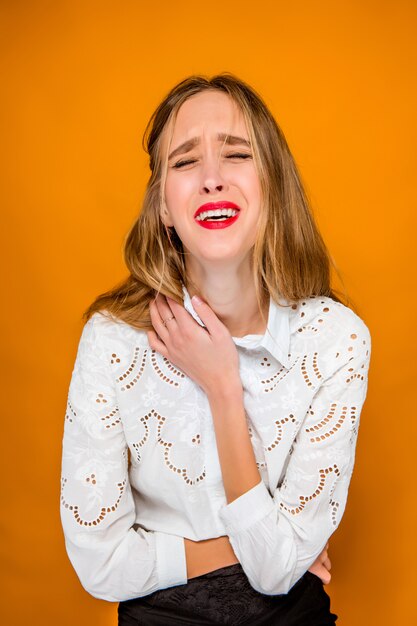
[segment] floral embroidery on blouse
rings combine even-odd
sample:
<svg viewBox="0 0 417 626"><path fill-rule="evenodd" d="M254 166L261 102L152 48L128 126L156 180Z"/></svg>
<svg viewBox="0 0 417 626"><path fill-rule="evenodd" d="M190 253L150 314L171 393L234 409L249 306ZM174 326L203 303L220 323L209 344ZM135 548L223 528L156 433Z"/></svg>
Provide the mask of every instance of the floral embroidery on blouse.
<svg viewBox="0 0 417 626"><path fill-rule="evenodd" d="M209 403L202 389L167 359L150 348L145 333L97 312L83 328L70 384L64 426L61 489L61 515L68 555L83 585L94 596L112 601L121 601L187 582L184 536L195 541L227 535L252 587L262 593L273 595L288 592L314 561L340 523L345 508L354 462L361 410L366 397L371 340L367 326L353 311L327 297L311 297L289 307L271 301L266 334L233 338L237 348L248 429L262 481L252 489L227 505ZM184 287L184 306L201 325L188 294Z"/></svg>

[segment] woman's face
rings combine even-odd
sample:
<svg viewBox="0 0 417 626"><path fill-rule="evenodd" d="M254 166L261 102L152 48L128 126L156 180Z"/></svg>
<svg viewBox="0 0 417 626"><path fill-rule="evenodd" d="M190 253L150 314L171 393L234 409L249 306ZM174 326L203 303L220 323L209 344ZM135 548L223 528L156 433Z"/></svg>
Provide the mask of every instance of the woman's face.
<svg viewBox="0 0 417 626"><path fill-rule="evenodd" d="M201 262L230 260L241 262L248 254L255 242L261 201L259 179L256 171L243 114L231 98L222 92L210 90L192 96L180 107L173 130L169 153L164 205L162 218L166 226L174 226L185 250ZM167 137L163 138L163 155L166 149ZM209 210L217 211L217 215L209 214Z"/></svg>

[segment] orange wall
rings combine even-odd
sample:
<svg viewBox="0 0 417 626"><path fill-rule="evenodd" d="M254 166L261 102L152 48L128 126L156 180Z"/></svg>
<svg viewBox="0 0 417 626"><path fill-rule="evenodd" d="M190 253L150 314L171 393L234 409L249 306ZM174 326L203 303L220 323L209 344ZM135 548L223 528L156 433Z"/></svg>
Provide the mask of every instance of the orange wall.
<svg viewBox="0 0 417 626"><path fill-rule="evenodd" d="M271 107L285 133L303 174L322 232L360 314L372 331L373 349L368 396L362 416L355 469L344 519L330 543L333 579L327 589L342 626L409 624L414 568L411 558L414 529L410 521L414 507L411 455L415 453L414 374L416 293L410 281L415 276L416 178L415 172L416 50L416 4L410 1L347 0L310 2L222 0L145 3L140 1L4 1L0 3L2 162L1 204L7 225L2 229L3 275L3 409L4 441L2 555L3 624L13 625L116 625L116 605L93 599L81 587L65 553L58 511L60 458L66 396L81 327L80 315L93 298L124 276L121 242L139 207L147 177L147 159L141 148L142 131L154 107L173 84L191 73L234 72L259 90Z"/></svg>

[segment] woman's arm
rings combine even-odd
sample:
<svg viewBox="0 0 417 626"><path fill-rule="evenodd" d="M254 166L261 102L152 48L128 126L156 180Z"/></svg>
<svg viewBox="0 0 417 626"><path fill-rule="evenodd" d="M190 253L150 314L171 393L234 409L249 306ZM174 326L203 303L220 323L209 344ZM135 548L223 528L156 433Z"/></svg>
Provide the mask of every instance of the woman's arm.
<svg viewBox="0 0 417 626"><path fill-rule="evenodd" d="M314 397L306 416L293 443L293 448L282 484L271 494L263 482L221 508L219 514L224 523L233 548L253 587L263 593L272 594L286 593L312 564L340 523L346 504L348 490L353 469L360 414L366 393L370 348L369 331L363 323L356 323L351 332L357 339L355 353L334 372L321 386Z"/></svg>
<svg viewBox="0 0 417 626"><path fill-rule="evenodd" d="M248 433L243 406L243 397L238 384L236 388L236 396L232 392L232 386L228 377L226 388L219 387L209 395L209 401L215 428L218 449L227 501L232 501L260 482L261 478L258 472L251 442ZM219 568L234 564L239 562L228 537L224 536L219 538L196 542L185 539L185 545L187 565L187 575L188 579L201 575ZM330 572L331 564L327 553L328 543L309 569L313 573L320 577L324 584L329 583L331 578Z"/></svg>
<svg viewBox="0 0 417 626"><path fill-rule="evenodd" d="M68 556L84 588L93 596L110 601L120 601L147 595L159 589L187 583L184 538L166 533L147 531L139 527L135 530L136 513L128 476L127 445L119 413L113 377L111 373L109 351L105 349L105 338L112 328L103 316L96 314L84 326L70 383L63 441L61 492L61 517Z"/></svg>
<svg viewBox="0 0 417 626"><path fill-rule="evenodd" d="M239 384L233 385L228 377L225 386L220 385L208 395L215 428L217 444L226 496L228 503L234 500L251 489L251 485L257 474L260 480L256 480L255 485L262 480L258 472L254 455L247 428L243 402L243 391ZM328 543L309 568L309 571L319 576L324 584L329 584L331 577L330 571L331 565L327 552ZM233 549L229 541L230 550Z"/></svg>
<svg viewBox="0 0 417 626"><path fill-rule="evenodd" d="M181 306L170 299L159 298L150 307L152 321L156 332L150 331L148 335L150 345L177 365L199 384L207 394L212 410L224 482L228 503L221 511L231 544L253 587L264 593L276 594L286 593L307 569L330 567L325 546L329 537L335 529L328 526L330 511L322 511L323 523L315 512L315 504L309 503L310 527L306 526L301 533L304 541L297 546L297 532L285 510L278 509L262 481L256 466L244 416L240 379L237 384L238 360L236 348L227 330L207 305L199 306L198 311L207 328L208 332L198 327ZM361 389L357 398L352 396L357 406L357 418L364 398L364 393ZM316 481L320 480L321 469L311 468L317 470L311 474ZM224 392L224 372L227 372L228 394ZM296 468L297 455L293 453L291 466ZM346 492L350 477L348 468L345 483ZM368 331L362 322L362 335L367 336ZM344 506L342 489L340 514ZM169 327L161 322L166 319L170 320ZM299 445L302 460L305 450ZM293 507L292 514L303 508ZM349 372L355 368L349 367Z"/></svg>
<svg viewBox="0 0 417 626"><path fill-rule="evenodd" d="M238 372L232 372L216 381L215 385L208 387L207 393L214 425L217 447L219 456L226 499L229 504L258 484L262 479L256 464L256 460L247 425L243 400L243 389Z"/></svg>

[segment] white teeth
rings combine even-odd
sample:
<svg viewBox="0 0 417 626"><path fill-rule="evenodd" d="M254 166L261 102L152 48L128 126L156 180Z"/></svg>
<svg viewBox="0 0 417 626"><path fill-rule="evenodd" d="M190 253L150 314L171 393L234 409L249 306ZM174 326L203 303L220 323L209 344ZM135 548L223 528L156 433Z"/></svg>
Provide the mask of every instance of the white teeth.
<svg viewBox="0 0 417 626"><path fill-rule="evenodd" d="M219 209L206 211L199 214L196 218L196 220L201 221L215 217L225 217L225 218L234 216L239 212L231 208L227 209Z"/></svg>

